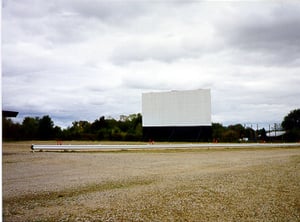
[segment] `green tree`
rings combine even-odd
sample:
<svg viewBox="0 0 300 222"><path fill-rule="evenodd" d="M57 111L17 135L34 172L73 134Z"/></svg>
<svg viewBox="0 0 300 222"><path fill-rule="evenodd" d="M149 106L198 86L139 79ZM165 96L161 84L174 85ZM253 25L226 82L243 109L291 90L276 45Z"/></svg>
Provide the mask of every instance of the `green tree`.
<svg viewBox="0 0 300 222"><path fill-rule="evenodd" d="M222 124L218 123L212 123L212 135L213 141L217 142L221 142L223 138L222 139L223 135L223 134L226 130L225 126L224 128Z"/></svg>
<svg viewBox="0 0 300 222"><path fill-rule="evenodd" d="M138 114L132 114L127 118L126 125L127 127L125 131L124 129L125 136L124 140L142 140L142 116L139 112Z"/></svg>
<svg viewBox="0 0 300 222"><path fill-rule="evenodd" d="M253 141L257 139L257 137L256 133L252 128L248 127L246 129L245 127L242 134L243 136L244 137L249 139L249 141Z"/></svg>
<svg viewBox="0 0 300 222"><path fill-rule="evenodd" d="M285 139L291 141L296 141L300 140L300 109L294 109L296 110L292 110L288 115L284 117L284 119L281 124L283 128L286 132Z"/></svg>
<svg viewBox="0 0 300 222"><path fill-rule="evenodd" d="M39 133L39 138L43 140L53 139L55 135L54 134L54 124L51 118L47 115L45 116L43 116L39 121L38 131Z"/></svg>
<svg viewBox="0 0 300 222"><path fill-rule="evenodd" d="M288 115L284 117L284 119L281 125L282 125L282 126L285 130L300 129L300 109L296 109L296 110L291 111Z"/></svg>
<svg viewBox="0 0 300 222"><path fill-rule="evenodd" d="M90 133L91 129L91 125L88 121L84 121L80 120L82 121L76 121L72 123L72 127L69 128L69 132L71 137L71 139L81 139L86 140L93 139L93 137Z"/></svg>
<svg viewBox="0 0 300 222"><path fill-rule="evenodd" d="M23 139L36 139L38 138L39 122L39 118L37 117L34 118L30 117L25 117L23 120L21 128L22 128L22 135Z"/></svg>
<svg viewBox="0 0 300 222"><path fill-rule="evenodd" d="M106 127L106 121L104 116L101 116L100 118L96 120L91 124L90 129L92 133L95 133L100 132L98 131Z"/></svg>
<svg viewBox="0 0 300 222"><path fill-rule="evenodd" d="M53 132L55 139L60 140L64 138L63 132L61 128L59 126L55 126L53 130Z"/></svg>
<svg viewBox="0 0 300 222"><path fill-rule="evenodd" d="M229 130L224 131L222 135L222 138L223 142L238 142L238 141L240 137L239 138L239 133L236 131L232 129L227 129Z"/></svg>
<svg viewBox="0 0 300 222"><path fill-rule="evenodd" d="M71 126L66 129L62 130L60 127L54 126L53 122L49 116L45 116L40 119L38 118L34 118L26 117L23 122L23 130L25 137L29 139L33 139L36 131L36 138L44 140L49 139L63 139L86 140L142 140L142 116L139 112L138 114L132 114L128 116L123 115L121 119L118 121L112 118L107 119L103 116L91 123L87 121L74 121Z"/></svg>
<svg viewBox="0 0 300 222"><path fill-rule="evenodd" d="M245 137L245 128L240 124L234 124L236 125L232 125L228 126L228 129L234 131L238 138L239 139Z"/></svg>
<svg viewBox="0 0 300 222"><path fill-rule="evenodd" d="M259 140L264 141L268 140L267 139L266 132L267 131L263 128L257 131L257 135L259 139Z"/></svg>
<svg viewBox="0 0 300 222"><path fill-rule="evenodd" d="M15 123L9 118L3 118L2 121L2 132L3 140L18 140L22 139L21 125L19 123Z"/></svg>

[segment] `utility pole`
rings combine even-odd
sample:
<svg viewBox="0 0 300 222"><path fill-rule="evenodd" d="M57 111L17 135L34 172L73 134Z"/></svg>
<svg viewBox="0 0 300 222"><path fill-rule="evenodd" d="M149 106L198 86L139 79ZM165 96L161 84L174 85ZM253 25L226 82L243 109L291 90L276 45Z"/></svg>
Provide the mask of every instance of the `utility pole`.
<svg viewBox="0 0 300 222"><path fill-rule="evenodd" d="M269 123L269 141L271 141L271 128Z"/></svg>
<svg viewBox="0 0 300 222"><path fill-rule="evenodd" d="M258 124L256 124L256 131L255 133L256 143L258 139Z"/></svg>

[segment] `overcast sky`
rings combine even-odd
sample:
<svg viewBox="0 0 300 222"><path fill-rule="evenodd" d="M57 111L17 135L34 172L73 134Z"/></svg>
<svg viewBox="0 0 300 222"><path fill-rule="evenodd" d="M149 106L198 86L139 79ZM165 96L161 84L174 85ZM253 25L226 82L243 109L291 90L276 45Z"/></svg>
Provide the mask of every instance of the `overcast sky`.
<svg viewBox="0 0 300 222"><path fill-rule="evenodd" d="M117 118L122 114L141 113L141 94L145 92L207 88L211 89L212 103L212 121L226 125L236 123L249 123L258 124L278 123L292 110L300 107L300 3L296 1L235 1L142 0L119 1L109 0L52 0L48 1L34 0L2 0L2 109L19 111L19 121L25 116L37 116L50 115L55 124L62 127L71 126L73 121L78 120L93 121L103 115Z"/></svg>

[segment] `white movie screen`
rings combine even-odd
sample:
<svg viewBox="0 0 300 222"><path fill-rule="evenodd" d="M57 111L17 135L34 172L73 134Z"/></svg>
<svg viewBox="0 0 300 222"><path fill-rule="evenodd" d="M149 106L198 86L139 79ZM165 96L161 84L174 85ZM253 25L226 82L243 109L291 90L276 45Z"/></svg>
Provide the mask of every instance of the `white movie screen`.
<svg viewBox="0 0 300 222"><path fill-rule="evenodd" d="M142 107L143 125L144 127L153 126L211 126L211 97L209 89L197 89L199 90L176 91L162 92L158 92L142 93Z"/></svg>

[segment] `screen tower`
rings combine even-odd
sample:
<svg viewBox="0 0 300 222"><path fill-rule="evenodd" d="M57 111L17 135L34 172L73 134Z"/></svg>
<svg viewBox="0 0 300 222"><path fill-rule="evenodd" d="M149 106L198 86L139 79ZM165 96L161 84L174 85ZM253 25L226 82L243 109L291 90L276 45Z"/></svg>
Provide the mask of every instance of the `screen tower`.
<svg viewBox="0 0 300 222"><path fill-rule="evenodd" d="M142 93L142 106L143 128L143 137L145 140L164 141L201 141L205 142L210 140L212 131L211 128L211 97L209 89L199 89L195 90L175 91Z"/></svg>

